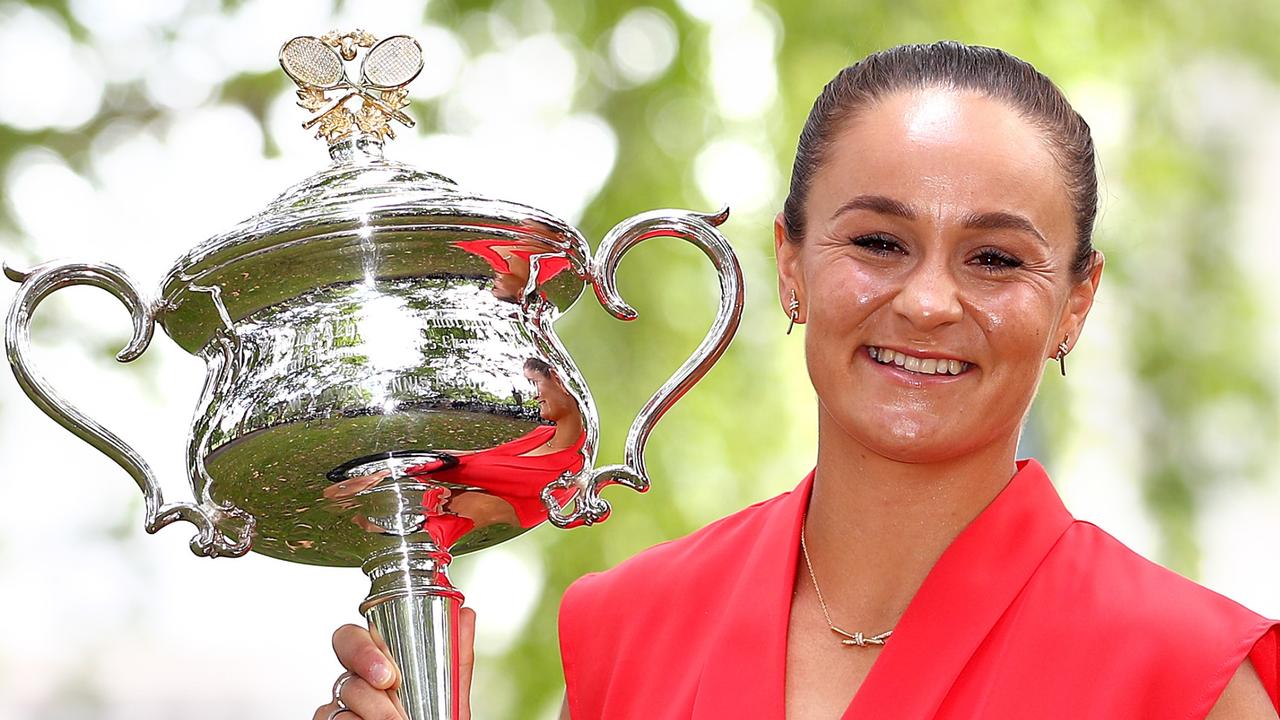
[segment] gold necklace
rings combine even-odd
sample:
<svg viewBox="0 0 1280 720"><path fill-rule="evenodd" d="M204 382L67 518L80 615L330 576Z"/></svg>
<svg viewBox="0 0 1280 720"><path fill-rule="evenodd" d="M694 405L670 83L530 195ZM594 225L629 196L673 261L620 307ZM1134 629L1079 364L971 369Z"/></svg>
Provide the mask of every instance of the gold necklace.
<svg viewBox="0 0 1280 720"><path fill-rule="evenodd" d="M834 625L816 578L807 550L805 539L805 523L802 519L801 536L800 541L803 557L825 619L831 631L840 637L841 645L864 647L870 645L878 645L883 646L892 633L892 629L876 635L868 637L859 631L851 633Z"/></svg>

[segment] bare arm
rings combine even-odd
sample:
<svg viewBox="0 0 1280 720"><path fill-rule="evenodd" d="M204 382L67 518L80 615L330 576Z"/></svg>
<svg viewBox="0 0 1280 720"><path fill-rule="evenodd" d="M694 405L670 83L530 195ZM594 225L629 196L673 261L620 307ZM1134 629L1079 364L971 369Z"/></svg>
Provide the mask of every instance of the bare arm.
<svg viewBox="0 0 1280 720"><path fill-rule="evenodd" d="M1241 664L1205 720L1273 720L1277 718L1277 713L1271 702L1251 660L1247 659Z"/></svg>

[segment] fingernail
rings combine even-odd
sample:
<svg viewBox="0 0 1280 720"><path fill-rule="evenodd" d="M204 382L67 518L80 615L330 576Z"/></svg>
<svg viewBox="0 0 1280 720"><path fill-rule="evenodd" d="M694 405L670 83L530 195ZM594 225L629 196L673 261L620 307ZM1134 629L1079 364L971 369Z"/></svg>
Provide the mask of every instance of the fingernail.
<svg viewBox="0 0 1280 720"><path fill-rule="evenodd" d="M375 663L371 669L372 679L376 685L381 686L388 685L392 679L392 673L390 667L383 663Z"/></svg>

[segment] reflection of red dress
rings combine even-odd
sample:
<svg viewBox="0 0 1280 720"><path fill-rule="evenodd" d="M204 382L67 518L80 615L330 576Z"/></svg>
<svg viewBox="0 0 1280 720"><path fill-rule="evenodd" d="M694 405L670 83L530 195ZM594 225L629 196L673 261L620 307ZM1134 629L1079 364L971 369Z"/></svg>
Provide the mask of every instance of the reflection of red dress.
<svg viewBox="0 0 1280 720"><path fill-rule="evenodd" d="M1246 657L1254 664L1273 705L1280 706L1279 624L1139 556L1096 526L1071 517L1038 462L1024 459L1006 487L946 548L910 603L842 717L884 720L1064 720L1203 719ZM571 716L607 720L630 718L719 720L723 718L784 718L786 638L797 565L798 539L812 484L812 473L793 491L738 512L687 537L644 551L612 570L580 578L565 592L560 611L560 637Z"/></svg>
<svg viewBox="0 0 1280 720"><path fill-rule="evenodd" d="M528 262L533 255L543 255L539 262L539 268L535 286L540 286L572 265L569 258L555 253L553 249L528 249L527 245L518 245L509 240L493 239L457 241L453 245L484 259L496 273L513 274L508 262L497 251L502 248Z"/></svg>
<svg viewBox="0 0 1280 720"><path fill-rule="evenodd" d="M542 488L566 472L576 473L584 467L580 450L586 438L584 432L573 446L547 454L530 456L523 455L547 443L555 433L555 426L540 426L523 436L492 448L457 456L458 464L447 469L429 472L429 479L481 488L511 504L522 527L531 527L546 519L547 512L541 498ZM571 487L557 490L552 494L562 503L567 502L576 490ZM419 465L406 468L405 473L412 475L428 470L430 465Z"/></svg>
<svg viewBox="0 0 1280 720"><path fill-rule="evenodd" d="M443 506L447 501L447 488L437 486L429 489L424 493L422 504L427 513L424 529L440 549L447 551L462 537L475 528L474 520L444 510Z"/></svg>

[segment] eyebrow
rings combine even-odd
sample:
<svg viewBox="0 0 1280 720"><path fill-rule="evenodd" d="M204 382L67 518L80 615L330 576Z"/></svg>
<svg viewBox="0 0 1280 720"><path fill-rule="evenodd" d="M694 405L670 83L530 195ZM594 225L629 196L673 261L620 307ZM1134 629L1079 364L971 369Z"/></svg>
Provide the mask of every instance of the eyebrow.
<svg viewBox="0 0 1280 720"><path fill-rule="evenodd" d="M1024 216L1012 213L1000 211L971 213L964 218L963 225L969 229L990 229L997 230L1004 229L1025 232L1035 237L1042 244L1048 246L1047 241L1031 221Z"/></svg>
<svg viewBox="0 0 1280 720"><path fill-rule="evenodd" d="M909 220L914 220L918 217L911 208L901 202L885 196L864 194L855 197L842 204L832 217L836 217L855 210L866 210L878 213L897 216Z"/></svg>
<svg viewBox="0 0 1280 720"><path fill-rule="evenodd" d="M1030 220L1024 216L1002 211L972 212L964 217L962 224L966 229L1013 230L1028 233L1045 245L1049 243ZM832 217L836 217L855 210L865 210L881 214L895 216L914 221L918 218L917 213L904 203L886 196L864 194L855 197L842 204Z"/></svg>

